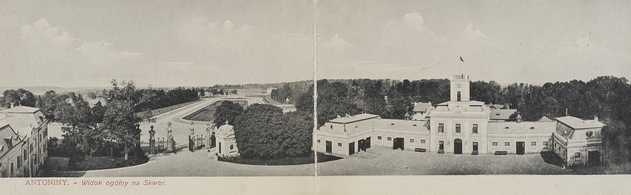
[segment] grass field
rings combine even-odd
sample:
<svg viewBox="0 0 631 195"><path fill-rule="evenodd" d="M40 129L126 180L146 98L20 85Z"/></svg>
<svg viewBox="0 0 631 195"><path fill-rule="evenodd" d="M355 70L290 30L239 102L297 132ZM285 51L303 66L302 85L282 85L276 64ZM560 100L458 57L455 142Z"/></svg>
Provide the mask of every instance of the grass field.
<svg viewBox="0 0 631 195"><path fill-rule="evenodd" d="M211 121L213 120L215 111L217 106L221 105L221 101L214 102L216 103L211 104L184 117L183 118L183 119L197 121ZM245 100L228 100L241 105L245 108L245 105L247 105L247 101Z"/></svg>

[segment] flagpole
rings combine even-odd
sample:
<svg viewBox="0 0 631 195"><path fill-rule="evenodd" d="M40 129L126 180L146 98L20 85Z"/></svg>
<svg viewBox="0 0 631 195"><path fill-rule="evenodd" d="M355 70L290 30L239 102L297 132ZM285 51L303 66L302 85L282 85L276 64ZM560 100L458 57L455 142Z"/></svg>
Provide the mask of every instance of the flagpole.
<svg viewBox="0 0 631 195"><path fill-rule="evenodd" d="M462 67L462 63L463 65L464 61L461 55L460 58L460 62L461 60L460 67L459 66L461 74L463 74Z"/></svg>

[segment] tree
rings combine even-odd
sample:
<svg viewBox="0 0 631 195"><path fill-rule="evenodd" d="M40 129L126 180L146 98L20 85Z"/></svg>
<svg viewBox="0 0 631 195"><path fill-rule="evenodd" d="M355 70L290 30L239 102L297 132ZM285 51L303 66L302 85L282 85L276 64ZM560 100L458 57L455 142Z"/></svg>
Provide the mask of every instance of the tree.
<svg viewBox="0 0 631 195"><path fill-rule="evenodd" d="M198 92L200 97L204 97L205 95L205 90L203 88L199 88L201 89L198 89Z"/></svg>
<svg viewBox="0 0 631 195"><path fill-rule="evenodd" d="M124 147L124 159L128 161L129 154L134 147L136 145L140 142L139 137L140 131L135 125L142 121L142 118L136 116L133 111L133 102L129 101L118 100L114 100L109 102L105 111L103 119L103 126L104 132L108 134L113 137L116 142Z"/></svg>
<svg viewBox="0 0 631 195"><path fill-rule="evenodd" d="M81 96L77 96L71 93L69 95L60 97L67 97L56 104L55 115L57 121L61 122L64 126L61 131L64 131L64 143L73 146L85 155L92 155L97 149L96 139L97 131L96 133L97 123L93 119L93 115L88 103Z"/></svg>
<svg viewBox="0 0 631 195"><path fill-rule="evenodd" d="M238 117L237 121L234 125L236 141L242 158L271 159L286 157L282 149L282 144L286 138L283 134L284 125L282 109L272 105L262 104L254 104L246 108L243 114Z"/></svg>
<svg viewBox="0 0 631 195"><path fill-rule="evenodd" d="M340 115L342 116L347 115L353 115L361 113L361 109L348 98L348 87L346 84L339 82L328 83L328 80L319 80L318 83L318 108L317 106L318 114L318 124L319 126L323 125L326 121L333 119Z"/></svg>
<svg viewBox="0 0 631 195"><path fill-rule="evenodd" d="M281 134L281 150L284 152L285 156L292 157L298 157L307 155L311 153L313 130L313 116L311 113L297 112L291 112L284 115L283 118L284 125Z"/></svg>
<svg viewBox="0 0 631 195"><path fill-rule="evenodd" d="M214 121L215 126L219 127L225 123L227 122L230 124L234 124L236 118L243 113L244 110L240 104L234 103L230 101L222 101L220 105L216 107L216 110L214 114Z"/></svg>
<svg viewBox="0 0 631 195"><path fill-rule="evenodd" d="M24 106L35 107L36 101L34 94L27 90L21 88L17 90L20 95L20 105Z"/></svg>
<svg viewBox="0 0 631 195"><path fill-rule="evenodd" d="M30 91L20 88L17 90L12 90L14 89L4 91L2 96L4 97L0 98L0 103L2 107L10 107L11 105L18 106L24 106L35 107L37 99L36 98Z"/></svg>
<svg viewBox="0 0 631 195"><path fill-rule="evenodd" d="M606 149L607 155L607 159L610 163L617 164L623 164L631 162L631 151L627 150L631 147L631 130L627 125L620 121L607 119L605 121L606 126L602 130L603 139L603 143Z"/></svg>
<svg viewBox="0 0 631 195"><path fill-rule="evenodd" d="M500 103L500 98L501 86L497 83L494 81L487 82L483 81L474 81L476 82L471 82L470 89L471 93L470 95L472 100L483 101L481 102L497 104Z"/></svg>
<svg viewBox="0 0 631 195"><path fill-rule="evenodd" d="M102 123L103 121L103 119L106 109L103 105L102 107L102 103L99 101L91 108L92 118L92 122L97 123Z"/></svg>
<svg viewBox="0 0 631 195"><path fill-rule="evenodd" d="M295 106L297 110L298 111L312 113L313 113L313 105L314 107L313 98L313 92L307 92L302 94L301 94L297 100L296 99ZM311 91L313 91L313 87L311 87Z"/></svg>
<svg viewBox="0 0 631 195"><path fill-rule="evenodd" d="M136 115L135 114L136 106L143 104L145 100L140 96L141 92L137 90L133 82L126 83L124 80L121 84L123 87L119 87L119 83L114 79L112 81L112 89L108 91L104 91L107 96L108 102L103 118L103 123L100 128L102 136L106 135L111 139L115 140L116 143L123 146L124 150L124 159L128 161L130 152L135 151L137 155L139 155L140 131L137 124L146 119L144 119Z"/></svg>

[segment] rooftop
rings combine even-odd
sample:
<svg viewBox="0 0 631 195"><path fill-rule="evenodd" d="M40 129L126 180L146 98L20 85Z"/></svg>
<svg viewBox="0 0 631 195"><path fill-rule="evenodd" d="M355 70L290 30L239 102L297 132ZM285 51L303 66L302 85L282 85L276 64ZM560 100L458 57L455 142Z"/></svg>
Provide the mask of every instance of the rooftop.
<svg viewBox="0 0 631 195"><path fill-rule="evenodd" d="M30 107L24 106L17 106L12 108L0 111L0 112L7 113L34 113L40 110L39 109L39 108Z"/></svg>
<svg viewBox="0 0 631 195"><path fill-rule="evenodd" d="M422 102L415 102L414 105L413 112L426 112L432 107L431 102L426 103Z"/></svg>
<svg viewBox="0 0 631 195"><path fill-rule="evenodd" d="M233 126L228 124L225 124L218 128L216 135L218 135L217 136L226 138L230 137L234 137L234 131Z"/></svg>
<svg viewBox="0 0 631 195"><path fill-rule="evenodd" d="M598 121L594 120L583 120L575 117L569 116L563 116L565 117L560 117L556 118L556 120L568 126L573 129L580 129L597 128L601 128L606 125Z"/></svg>
<svg viewBox="0 0 631 195"><path fill-rule="evenodd" d="M490 120L509 120L511 116L517 112L517 110L515 109L492 109L490 113Z"/></svg>
<svg viewBox="0 0 631 195"><path fill-rule="evenodd" d="M358 115L343 117L333 119L328 122L333 123L345 124L360 121L375 118L379 117L378 115L370 114L358 114Z"/></svg>
<svg viewBox="0 0 631 195"><path fill-rule="evenodd" d="M2 156L19 143L20 140L18 136L14 130L7 123L3 123L1 124L0 125L0 156Z"/></svg>

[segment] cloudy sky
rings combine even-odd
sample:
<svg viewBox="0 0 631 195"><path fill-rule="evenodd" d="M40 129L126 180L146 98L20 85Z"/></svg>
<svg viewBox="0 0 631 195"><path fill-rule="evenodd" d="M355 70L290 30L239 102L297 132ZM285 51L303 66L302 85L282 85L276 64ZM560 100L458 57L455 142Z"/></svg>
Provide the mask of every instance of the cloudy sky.
<svg viewBox="0 0 631 195"><path fill-rule="evenodd" d="M586 80L605 75L631 78L631 3L627 1L501 1L448 1L318 0L314 16L313 2L308 0L196 1L192 0L122 1L86 1L2 0L0 4L0 86L29 86L38 85L67 87L90 86L108 86L111 79L133 80L140 86L200 86L218 84L264 83L312 79L314 50L317 54L319 78L379 78L404 79L444 78L452 74L468 73L475 80L494 80L504 84L515 82L539 83L577 79ZM317 26L317 51L313 46L314 18Z"/></svg>

